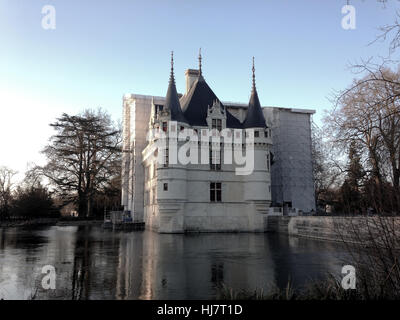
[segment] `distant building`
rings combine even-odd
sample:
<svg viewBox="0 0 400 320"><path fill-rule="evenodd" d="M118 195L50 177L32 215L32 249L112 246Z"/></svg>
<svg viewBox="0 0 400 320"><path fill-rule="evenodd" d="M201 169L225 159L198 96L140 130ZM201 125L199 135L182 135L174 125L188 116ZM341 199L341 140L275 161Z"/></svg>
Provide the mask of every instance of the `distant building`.
<svg viewBox="0 0 400 320"><path fill-rule="evenodd" d="M125 95L123 99L123 135L122 204L126 211L130 211L134 221L146 223L146 227L156 231L168 233L197 231L204 232L244 231L255 232L264 232L264 218L270 206L292 207L307 212L315 209L311 148L311 131L310 116L315 112L310 110L278 108L274 107L261 107L256 87L253 65L253 84L249 104L226 102L220 101L206 82L202 73L200 56L199 70L188 69L185 73L186 79L186 93L179 96L176 90L172 64L170 80L166 97L147 96L135 94ZM150 129L156 129L165 133L164 140L168 141L184 130L194 130L200 139L202 130L206 129L243 134L240 147L246 150L254 147L254 170L248 175L236 175L235 164L225 164L223 160L225 151L224 147L233 145L221 139L220 151L213 149L216 144L211 140L206 143L198 142L200 150L209 150L210 164L185 164L168 162L169 149L153 151L160 138L149 138ZM158 152L163 152L165 163L161 166L157 160ZM249 144L246 138L250 135L254 135L253 143ZM178 141L178 147L182 146L186 141Z"/></svg>

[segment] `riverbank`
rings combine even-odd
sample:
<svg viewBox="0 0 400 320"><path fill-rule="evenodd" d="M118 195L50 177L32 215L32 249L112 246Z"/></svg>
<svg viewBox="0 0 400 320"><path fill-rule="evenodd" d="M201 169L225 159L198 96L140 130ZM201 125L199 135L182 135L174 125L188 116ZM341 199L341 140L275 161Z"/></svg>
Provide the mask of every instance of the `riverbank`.
<svg viewBox="0 0 400 320"><path fill-rule="evenodd" d="M104 222L104 220L64 220L60 220L55 224L58 226L76 226L93 225L97 225L95 226L102 225Z"/></svg>
<svg viewBox="0 0 400 320"><path fill-rule="evenodd" d="M61 226L74 226L95 225L101 225L103 222L103 220L87 220L75 219L77 220L69 219L65 220L61 218L41 218L43 219L21 220L14 220L0 221L0 228L22 227L35 226L50 226L54 225Z"/></svg>
<svg viewBox="0 0 400 320"><path fill-rule="evenodd" d="M59 219L57 218L40 218L42 219L22 220L10 220L0 221L0 228L19 227L29 226L50 225L55 225Z"/></svg>
<svg viewBox="0 0 400 320"><path fill-rule="evenodd" d="M379 243L384 236L388 233L400 237L400 217L378 217L380 216L368 217L359 216L351 217L333 216L325 217L295 216L291 217L287 216L270 216L265 218L265 231L269 232L285 234L292 236L326 241L341 242L360 244L366 244L374 240L375 243Z"/></svg>

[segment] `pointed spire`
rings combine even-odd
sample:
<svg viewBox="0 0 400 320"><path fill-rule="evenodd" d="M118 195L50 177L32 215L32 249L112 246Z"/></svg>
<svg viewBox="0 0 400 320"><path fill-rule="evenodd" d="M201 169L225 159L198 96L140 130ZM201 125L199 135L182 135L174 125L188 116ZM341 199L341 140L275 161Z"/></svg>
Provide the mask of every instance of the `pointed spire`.
<svg viewBox="0 0 400 320"><path fill-rule="evenodd" d="M253 61L252 70L252 90L256 90L255 77L255 68L254 55L252 61Z"/></svg>
<svg viewBox="0 0 400 320"><path fill-rule="evenodd" d="M203 82L205 81L203 76L202 73L202 62L201 47L199 50L199 54L198 58L199 62L199 73L198 80L199 82Z"/></svg>
<svg viewBox="0 0 400 320"><path fill-rule="evenodd" d="M171 82L175 82L174 75L174 64L173 51L171 51L171 67L170 78L170 82L173 81Z"/></svg>
<svg viewBox="0 0 400 320"><path fill-rule="evenodd" d="M265 128L266 126L265 118L264 117L256 88L255 81L255 69L254 58L253 56L252 75L252 88L251 95L249 103L248 110L245 120L243 122L243 126L246 128L258 128L260 127Z"/></svg>
<svg viewBox="0 0 400 320"><path fill-rule="evenodd" d="M174 73L174 69L173 50L171 53L171 70L169 84L166 97L166 102L164 108L165 111L169 111L170 112L171 120L181 122L183 122L187 123L187 121L184 116L181 108L176 88L175 84Z"/></svg>
<svg viewBox="0 0 400 320"><path fill-rule="evenodd" d="M199 62L199 75L202 76L202 60L201 51L201 47L199 50L199 58L198 56Z"/></svg>

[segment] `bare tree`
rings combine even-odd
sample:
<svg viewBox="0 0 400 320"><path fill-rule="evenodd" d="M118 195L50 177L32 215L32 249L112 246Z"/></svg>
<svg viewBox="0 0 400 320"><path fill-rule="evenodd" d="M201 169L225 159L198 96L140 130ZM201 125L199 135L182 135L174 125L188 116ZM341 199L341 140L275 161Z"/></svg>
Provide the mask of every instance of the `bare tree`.
<svg viewBox="0 0 400 320"><path fill-rule="evenodd" d="M399 217L389 217L376 216L372 217L361 217L339 219L335 220L334 225L335 231L346 248L352 265L356 268L357 276L357 289L356 291L357 299L369 300L374 299L399 299L400 295L400 263L399 259L400 237L399 227L400 223Z"/></svg>
<svg viewBox="0 0 400 320"><path fill-rule="evenodd" d="M379 29L381 33L372 43L376 42L377 41L385 41L389 39L390 42L389 47L389 53L391 54L395 52L400 46L400 12L396 12L396 17L393 23L382 26Z"/></svg>
<svg viewBox="0 0 400 320"><path fill-rule="evenodd" d="M0 220L3 219L8 218L12 199L13 176L14 177L17 173L17 172L4 166L1 166L0 169Z"/></svg>
<svg viewBox="0 0 400 320"><path fill-rule="evenodd" d="M399 183L400 175L400 100L400 71L393 71L387 68L380 68L377 72L372 72L360 80L355 80L352 86L337 95L336 106L325 119L329 131L337 147L345 150L353 143L358 147L362 166L366 174L366 178L372 186L370 190L373 208L381 212L385 206L387 208L388 200L393 204L392 209L398 211L400 207ZM395 199L387 199L385 187L389 182L394 189Z"/></svg>
<svg viewBox="0 0 400 320"><path fill-rule="evenodd" d="M331 205L334 197L334 190L337 182L341 174L341 172L333 159L335 155L333 154L329 144L324 135L324 131L313 122L312 123L312 147L313 169L315 188L316 208L325 208L327 204Z"/></svg>
<svg viewBox="0 0 400 320"><path fill-rule="evenodd" d="M50 124L57 133L51 137L50 143L43 151L47 158L48 162L44 167L36 167L31 171L30 175L40 174L46 177L55 188L66 204L71 202L76 204L80 216L91 216L93 208L93 201L96 195L109 187L113 178L120 174L121 130L115 126L109 115L101 110L94 111L86 110L81 114L73 116L64 113L56 122Z"/></svg>

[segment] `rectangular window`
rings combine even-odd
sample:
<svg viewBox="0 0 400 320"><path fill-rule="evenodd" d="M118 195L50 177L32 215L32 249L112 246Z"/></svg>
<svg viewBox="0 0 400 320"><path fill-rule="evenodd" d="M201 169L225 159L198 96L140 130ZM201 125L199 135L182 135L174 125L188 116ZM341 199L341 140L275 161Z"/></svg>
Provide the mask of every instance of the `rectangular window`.
<svg viewBox="0 0 400 320"><path fill-rule="evenodd" d="M163 122L162 125L162 130L165 132L167 132L167 122Z"/></svg>
<svg viewBox="0 0 400 320"><path fill-rule="evenodd" d="M209 156L210 170L217 171L221 170L221 156L222 148L221 148L218 150L213 150L211 147L210 149Z"/></svg>
<svg viewBox="0 0 400 320"><path fill-rule="evenodd" d="M163 185L163 189L164 191L168 191L168 183L164 183Z"/></svg>
<svg viewBox="0 0 400 320"><path fill-rule="evenodd" d="M267 170L270 171L270 156L271 155L267 154Z"/></svg>
<svg viewBox="0 0 400 320"><path fill-rule="evenodd" d="M164 167L168 167L169 163L169 149L167 148L165 149L164 150L164 161L163 165Z"/></svg>
<svg viewBox="0 0 400 320"><path fill-rule="evenodd" d="M222 120L220 119L212 119L212 129L218 129L216 130L221 131L222 129Z"/></svg>
<svg viewBox="0 0 400 320"><path fill-rule="evenodd" d="M210 201L213 202L221 202L222 196L221 183L219 182L211 182L210 185Z"/></svg>
<svg viewBox="0 0 400 320"><path fill-rule="evenodd" d="M259 131L255 131L254 134L255 137L259 137Z"/></svg>
<svg viewBox="0 0 400 320"><path fill-rule="evenodd" d="M268 138L268 131L267 129L264 133L265 137Z"/></svg>
<svg viewBox="0 0 400 320"><path fill-rule="evenodd" d="M221 183L216 183L216 198L218 202L221 202L222 194Z"/></svg>

